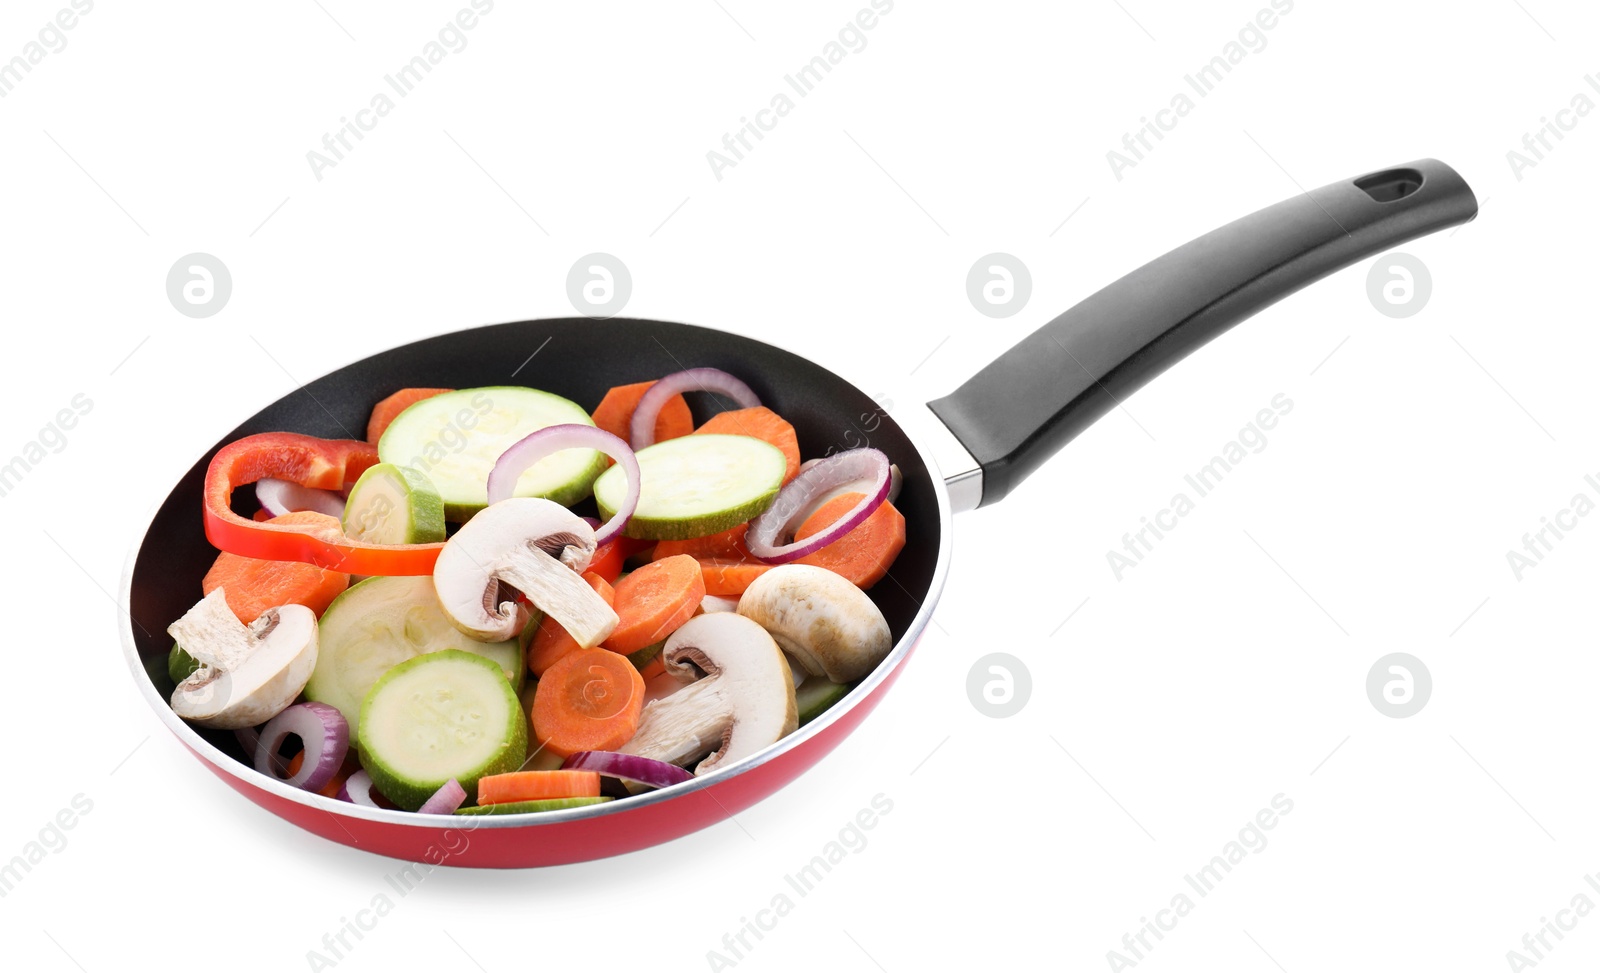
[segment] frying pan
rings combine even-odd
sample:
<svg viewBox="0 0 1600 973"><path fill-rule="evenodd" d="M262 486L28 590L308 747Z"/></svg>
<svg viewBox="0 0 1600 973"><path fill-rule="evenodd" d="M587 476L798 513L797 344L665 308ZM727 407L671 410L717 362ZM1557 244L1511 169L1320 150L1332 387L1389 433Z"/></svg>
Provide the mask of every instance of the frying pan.
<svg viewBox="0 0 1600 973"><path fill-rule="evenodd" d="M188 470L157 509L130 561L121 586L121 636L138 688L177 739L228 785L259 805L310 832L371 852L416 861L478 867L519 867L571 863L637 850L721 822L781 788L832 750L880 701L914 649L941 592L951 548L950 514L998 501L1060 447L1150 379L1226 329L1308 283L1415 237L1472 220L1478 209L1473 193L1458 173L1436 160L1423 160L1328 185L1256 212L1166 254L1089 297L1018 343L952 393L905 414L885 415L868 393L816 363L751 338L695 326L646 320L576 318L497 324L418 341L350 364L278 400L242 423ZM904 474L898 506L907 520L907 542L887 578L870 590L897 640L890 656L844 698L813 722L758 754L703 778L607 804L539 814L450 818L362 807L292 788L253 769L230 734L196 729L175 716L153 678L171 644L164 628L191 607L216 553L201 530L202 482L212 451L246 434L284 430L341 439L364 427L374 402L400 387L472 387L507 383L504 365L549 342L515 379L590 405L612 386L652 379L684 368L710 365L737 374L796 428L803 456L869 444L886 452Z"/></svg>

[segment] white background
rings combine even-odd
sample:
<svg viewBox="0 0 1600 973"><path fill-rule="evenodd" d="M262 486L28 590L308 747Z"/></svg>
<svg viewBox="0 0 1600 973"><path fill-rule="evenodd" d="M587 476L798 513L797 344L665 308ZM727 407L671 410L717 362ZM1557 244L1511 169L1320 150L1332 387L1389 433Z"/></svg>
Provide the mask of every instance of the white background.
<svg viewBox="0 0 1600 973"><path fill-rule="evenodd" d="M1600 119L1587 117L1519 180L1505 156L1600 73L1600 13L1577 2L1300 2L1142 163L1115 179L1105 155L1232 39L1266 2L900 3L738 166L715 178L705 157L867 3L830 0L779 11L745 0L559 5L498 1L475 31L339 165L315 179L305 157L466 4L292 0L243 12L209 3L100 4L0 102L0 247L7 342L0 454L9 458L80 391L94 409L0 504L8 568L1 860L19 852L78 793L94 802L68 839L0 901L7 968L101 972L144 950L178 969L295 970L400 864L312 838L245 802L189 758L140 701L120 657L113 592L145 511L211 442L262 405L348 360L420 337L483 323L572 313L563 280L580 254L616 253L634 274L627 314L707 324L782 343L907 406L945 393L1023 334L1131 268L1212 227L1313 186L1425 155L1454 164L1485 204L1474 225L1405 246L1432 270L1433 298L1419 315L1395 321L1368 302L1365 265L1336 275L1227 334L1127 401L999 505L956 519L954 566L937 624L880 710L818 769L733 822L620 859L539 872L437 871L338 964L339 969L697 968L877 793L894 802L864 849L840 866L741 961L739 970L906 971L999 964L1093 970L1278 793L1294 811L1138 965L1141 970L1504 969L1519 940L1581 892L1600 859L1596 826L1593 583L1600 531L1588 518L1519 582L1505 557L1597 474L1593 234ZM1294 411L1121 582L1106 555L1281 391ZM964 294L968 267L992 250L1014 253L1033 270L1033 298L1014 318L981 317ZM176 314L163 291L168 267L194 250L217 254L233 272L231 302L203 321ZM1032 671L1032 700L1010 720L981 716L964 688L971 663L991 650L1013 653ZM1418 716L1392 720L1367 700L1367 669L1392 650L1418 655L1432 672L1434 696ZM15 0L0 11L0 60L16 55L65 2ZM1600 960L1600 918L1589 916L1547 953L1540 970L1578 970Z"/></svg>

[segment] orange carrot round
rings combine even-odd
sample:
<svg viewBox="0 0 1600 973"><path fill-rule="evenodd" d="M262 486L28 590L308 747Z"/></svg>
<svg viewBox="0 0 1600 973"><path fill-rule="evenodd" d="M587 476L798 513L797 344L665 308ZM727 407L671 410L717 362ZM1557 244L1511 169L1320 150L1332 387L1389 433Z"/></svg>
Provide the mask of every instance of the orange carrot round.
<svg viewBox="0 0 1600 973"><path fill-rule="evenodd" d="M302 562L258 559L222 552L202 580L202 593L208 595L217 588L224 588L228 605L242 622L251 623L268 609L287 604L304 605L319 616L333 599L348 587L350 576ZM279 524L312 524L340 528L338 519L321 513L301 511L270 518L268 522Z"/></svg>
<svg viewBox="0 0 1600 973"><path fill-rule="evenodd" d="M535 691L531 722L534 735L549 752L564 757L582 750L615 750L627 742L637 730L645 692L644 679L625 656L599 648L581 649L567 654L546 670Z"/></svg>
<svg viewBox="0 0 1600 973"><path fill-rule="evenodd" d="M749 525L744 523L718 533L682 540L664 540L657 542L651 560L661 560L667 557L683 554L702 559L709 558L723 558L732 560L753 559L743 541Z"/></svg>
<svg viewBox="0 0 1600 973"><path fill-rule="evenodd" d="M629 441L631 420L638 403L654 382L649 381L611 388L591 415L596 426L617 436L625 441ZM658 414L655 431L655 442L681 437L694 431L692 415L681 393L669 399Z"/></svg>
<svg viewBox="0 0 1600 973"><path fill-rule="evenodd" d="M432 388L405 388L378 402L374 407L369 418L366 438L369 443L376 444L386 429L399 414L415 403L445 392L453 391L452 389Z"/></svg>
<svg viewBox="0 0 1600 973"><path fill-rule="evenodd" d="M784 453L788 464L783 482L788 483L798 474L800 463L800 451L794 427L771 410L763 406L726 411L711 418L693 432L750 436L768 442Z"/></svg>
<svg viewBox="0 0 1600 973"><path fill-rule="evenodd" d="M534 676L539 677L564 656L580 647L578 642L572 638L558 622L546 615L542 619L528 647L527 664ZM609 606L614 603L614 592L610 584L601 576L592 572L585 572L582 576Z"/></svg>
<svg viewBox="0 0 1600 973"><path fill-rule="evenodd" d="M688 555L678 555L651 562L623 578L615 588L614 605L620 621L604 644L604 648L625 655L662 640L694 615L706 593L700 563Z"/></svg>
<svg viewBox="0 0 1600 973"><path fill-rule="evenodd" d="M756 579L775 566L758 561L751 556L748 560L736 560L720 558L698 558L706 594L729 597L741 595Z"/></svg>
<svg viewBox="0 0 1600 973"><path fill-rule="evenodd" d="M905 544L906 536L904 516L887 499L860 524L832 543L796 561L832 570L865 590L883 578ZM832 525L865 497L860 493L845 493L825 503L806 520L795 533L795 540L802 540Z"/></svg>
<svg viewBox="0 0 1600 973"><path fill-rule="evenodd" d="M600 795L600 774L593 772L570 770L520 771L481 777L478 782L477 801L479 805L577 797L596 797Z"/></svg>
<svg viewBox="0 0 1600 973"><path fill-rule="evenodd" d="M635 555L652 547L655 542L626 537L619 534L597 548L586 571L597 574L613 585L624 571L627 561Z"/></svg>

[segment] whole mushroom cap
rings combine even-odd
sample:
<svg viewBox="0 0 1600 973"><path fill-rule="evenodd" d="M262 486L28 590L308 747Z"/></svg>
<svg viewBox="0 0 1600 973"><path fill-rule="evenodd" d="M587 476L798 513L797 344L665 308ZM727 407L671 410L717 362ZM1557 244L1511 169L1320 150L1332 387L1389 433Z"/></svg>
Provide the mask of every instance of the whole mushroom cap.
<svg viewBox="0 0 1600 973"><path fill-rule="evenodd" d="M863 677L887 657L893 646L893 636L880 610L865 592L837 573L813 565L785 564L760 574L739 599L738 613L760 624L812 676L823 676L836 683L850 683Z"/></svg>

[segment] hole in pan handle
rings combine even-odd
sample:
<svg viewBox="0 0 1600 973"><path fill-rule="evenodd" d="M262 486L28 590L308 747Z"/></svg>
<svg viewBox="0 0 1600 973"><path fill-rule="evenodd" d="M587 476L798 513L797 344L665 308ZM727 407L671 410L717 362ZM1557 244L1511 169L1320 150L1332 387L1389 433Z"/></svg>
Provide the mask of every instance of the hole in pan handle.
<svg viewBox="0 0 1600 973"><path fill-rule="evenodd" d="M1145 383L1232 326L1299 289L1345 267L1423 235L1473 220L1478 202L1466 182L1446 164L1429 158L1334 183L1275 204L1206 234L1154 260L1080 302L1015 345L950 394L927 404L981 468L981 506L998 501L1060 448ZM945 471L952 479L967 471Z"/></svg>

